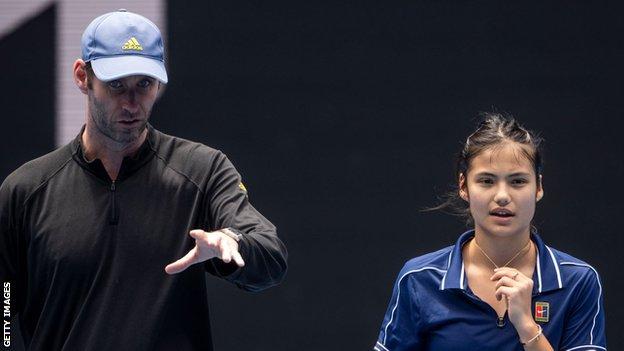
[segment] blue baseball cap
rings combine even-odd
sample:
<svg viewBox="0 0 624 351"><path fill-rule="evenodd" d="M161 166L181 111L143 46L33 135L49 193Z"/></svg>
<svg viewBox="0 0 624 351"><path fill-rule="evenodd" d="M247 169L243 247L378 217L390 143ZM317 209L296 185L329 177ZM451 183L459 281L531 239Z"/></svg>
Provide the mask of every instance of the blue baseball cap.
<svg viewBox="0 0 624 351"><path fill-rule="evenodd" d="M120 10L102 15L93 20L83 33L81 42L82 58L85 62L90 62L96 77L103 81L109 81L133 75L144 75L152 77L166 84L168 79L164 63L164 48L161 33L155 24L143 16L120 9Z"/></svg>

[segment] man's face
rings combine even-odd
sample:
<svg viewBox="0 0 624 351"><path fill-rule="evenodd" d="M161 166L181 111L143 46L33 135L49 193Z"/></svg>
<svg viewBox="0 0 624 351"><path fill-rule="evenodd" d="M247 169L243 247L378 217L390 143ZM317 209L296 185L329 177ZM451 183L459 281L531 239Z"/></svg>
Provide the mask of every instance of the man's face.
<svg viewBox="0 0 624 351"><path fill-rule="evenodd" d="M106 82L101 81L93 75L88 93L88 114L95 127L101 135L115 142L124 144L136 141L142 134L146 128L147 123L157 96L158 88L158 80L147 76L137 75Z"/></svg>

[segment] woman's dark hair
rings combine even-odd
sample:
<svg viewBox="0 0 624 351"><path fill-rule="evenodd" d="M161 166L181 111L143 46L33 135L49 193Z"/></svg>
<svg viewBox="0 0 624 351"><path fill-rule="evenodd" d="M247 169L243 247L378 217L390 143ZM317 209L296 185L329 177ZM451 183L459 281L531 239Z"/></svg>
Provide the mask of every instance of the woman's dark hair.
<svg viewBox="0 0 624 351"><path fill-rule="evenodd" d="M495 112L485 112L480 114L482 118L475 131L469 135L456 158L455 181L463 174L466 178L472 160L484 151L509 142L514 142L520 144L520 149L522 153L533 165L538 185L540 184L540 179L543 169L543 163L541 147L542 139L519 124L511 115ZM473 223L468 204L459 197L459 185L455 184L452 190L442 198L443 202L439 205L432 208L425 209L425 211L442 210L466 219L466 224L471 227Z"/></svg>

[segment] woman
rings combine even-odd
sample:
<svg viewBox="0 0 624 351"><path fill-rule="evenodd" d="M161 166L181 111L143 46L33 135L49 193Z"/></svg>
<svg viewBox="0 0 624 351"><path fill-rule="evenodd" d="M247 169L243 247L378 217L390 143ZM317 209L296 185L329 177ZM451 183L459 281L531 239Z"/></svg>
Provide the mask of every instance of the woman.
<svg viewBox="0 0 624 351"><path fill-rule="evenodd" d="M605 325L602 304L602 288L596 270L582 261L546 245L531 225L536 203L543 197L542 176L542 162L538 139L510 117L490 113L467 140L457 162L458 191L454 193L457 201L464 203L464 208L474 228L460 236L455 245L409 260L399 275L374 349L379 351L412 350L572 350L577 351L606 350ZM455 203L451 200L437 208L446 207Z"/></svg>

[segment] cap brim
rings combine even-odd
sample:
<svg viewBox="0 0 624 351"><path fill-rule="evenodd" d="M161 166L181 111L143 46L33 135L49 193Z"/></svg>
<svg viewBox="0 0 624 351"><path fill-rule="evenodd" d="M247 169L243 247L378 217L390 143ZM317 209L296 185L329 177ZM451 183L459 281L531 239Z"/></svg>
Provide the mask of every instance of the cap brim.
<svg viewBox="0 0 624 351"><path fill-rule="evenodd" d="M97 78L102 81L109 81L135 75L144 75L152 77L166 84L169 80L163 62L158 60L142 56L134 55L128 55L126 56L118 56L95 59L91 61L92 68Z"/></svg>

